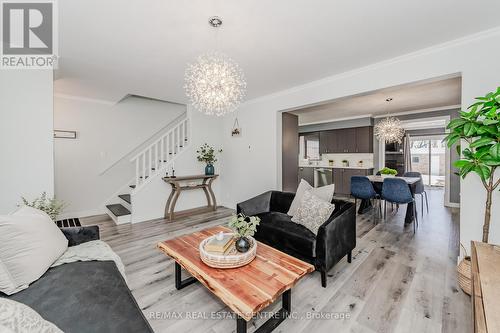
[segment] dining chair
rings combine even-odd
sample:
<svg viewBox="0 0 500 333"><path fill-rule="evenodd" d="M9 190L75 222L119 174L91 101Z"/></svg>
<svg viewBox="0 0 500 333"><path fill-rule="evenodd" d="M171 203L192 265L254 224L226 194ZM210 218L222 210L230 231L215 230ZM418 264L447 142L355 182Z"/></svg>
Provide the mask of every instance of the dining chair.
<svg viewBox="0 0 500 333"><path fill-rule="evenodd" d="M372 200L380 199L380 196L376 192L373 185L367 177L363 176L351 176L351 194L355 199L355 206L357 203L357 199L366 200ZM377 209L382 217L381 205L380 200L378 200L378 205L374 206L372 216L374 224L375 222L375 213Z"/></svg>
<svg viewBox="0 0 500 333"><path fill-rule="evenodd" d="M418 220L417 215L416 204L415 199L412 194L409 186L407 182L403 179L396 177L392 178L388 178L384 179L382 189L382 199L387 201L387 202L399 204L406 204L413 203L413 213L415 221L414 222L414 233L418 224ZM385 219L385 213L384 216Z"/></svg>
<svg viewBox="0 0 500 333"><path fill-rule="evenodd" d="M425 201L426 205L427 213L429 213L429 208L427 194L424 186L422 174L419 172L410 171L412 172L405 172L403 176L406 177L411 177L420 178L420 181L415 184L415 194L420 194L421 198L421 207L422 215L423 217L424 209L424 195L425 197Z"/></svg>

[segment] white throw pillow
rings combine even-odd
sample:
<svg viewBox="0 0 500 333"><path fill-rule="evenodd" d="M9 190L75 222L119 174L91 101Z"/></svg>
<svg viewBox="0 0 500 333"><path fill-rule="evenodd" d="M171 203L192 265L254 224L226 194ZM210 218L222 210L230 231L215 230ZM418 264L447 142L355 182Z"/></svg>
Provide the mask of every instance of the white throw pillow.
<svg viewBox="0 0 500 333"><path fill-rule="evenodd" d="M287 214L291 216L294 216L301 202L306 191L311 189L313 188L306 180L302 179L301 179L294 198L288 211Z"/></svg>
<svg viewBox="0 0 500 333"><path fill-rule="evenodd" d="M330 216L334 210L335 206L331 203L327 202L322 199L311 193L311 191L307 191L304 195L303 199L296 213L292 218L291 221L302 225L317 235L319 228Z"/></svg>
<svg viewBox="0 0 500 333"><path fill-rule="evenodd" d="M43 319L35 310L24 304L5 298L0 298L0 332L5 333L16 333L20 332L25 333L63 333L57 326L50 322Z"/></svg>
<svg viewBox="0 0 500 333"><path fill-rule="evenodd" d="M64 235L50 218L43 212L27 207L29 208L21 208L12 214L0 216L0 292L10 295L27 288L29 284L35 281L43 275L52 264L56 260L65 252L68 246L68 241Z"/></svg>
<svg viewBox="0 0 500 333"><path fill-rule="evenodd" d="M329 203L332 201L334 192L334 184L324 186L316 188L313 188L308 182L303 179L302 178L297 189L296 194L287 213L289 216L294 216L301 203L303 198L306 191L311 191L311 193Z"/></svg>
<svg viewBox="0 0 500 333"><path fill-rule="evenodd" d="M334 193L334 184L324 186L320 187L311 189L311 193L329 203L332 201Z"/></svg>

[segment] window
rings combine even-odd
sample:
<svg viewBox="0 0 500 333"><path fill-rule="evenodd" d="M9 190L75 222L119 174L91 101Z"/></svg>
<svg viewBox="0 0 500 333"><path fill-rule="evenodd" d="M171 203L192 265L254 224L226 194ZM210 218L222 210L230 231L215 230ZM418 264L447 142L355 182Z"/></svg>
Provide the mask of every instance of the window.
<svg viewBox="0 0 500 333"><path fill-rule="evenodd" d="M318 160L320 159L319 146L319 135L318 131L313 133L300 134L299 139L299 156L301 159Z"/></svg>

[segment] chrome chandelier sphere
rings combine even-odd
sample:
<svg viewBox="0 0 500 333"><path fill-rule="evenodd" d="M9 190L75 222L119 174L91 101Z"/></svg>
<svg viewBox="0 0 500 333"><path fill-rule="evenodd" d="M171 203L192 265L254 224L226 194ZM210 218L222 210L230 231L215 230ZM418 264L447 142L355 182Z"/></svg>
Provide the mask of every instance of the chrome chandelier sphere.
<svg viewBox="0 0 500 333"><path fill-rule="evenodd" d="M234 111L241 102L245 94L246 84L243 72L238 65L231 59L222 53L218 52L209 52L199 56L194 64L188 64L185 74L185 91L190 100L191 104L200 111L208 115L222 116L229 112Z"/></svg>
<svg viewBox="0 0 500 333"><path fill-rule="evenodd" d="M377 139L381 141L385 141L387 143L401 143L403 138L405 134L405 131L400 120L394 117L389 117L382 120L374 126L374 134Z"/></svg>

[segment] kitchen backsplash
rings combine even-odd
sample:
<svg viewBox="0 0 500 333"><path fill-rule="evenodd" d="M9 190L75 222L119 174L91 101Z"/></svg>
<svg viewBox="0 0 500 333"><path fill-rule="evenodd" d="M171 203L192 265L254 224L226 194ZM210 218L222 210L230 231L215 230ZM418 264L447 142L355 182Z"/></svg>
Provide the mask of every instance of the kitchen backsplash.
<svg viewBox="0 0 500 333"><path fill-rule="evenodd" d="M356 167L373 168L373 154L369 153L363 154L358 153L354 154L323 154L321 161L312 161L308 164L308 160L299 160L299 166L315 165L325 167L331 166L338 167L343 167L342 161L346 159L349 163L349 167ZM329 164L331 159L333 161L333 165Z"/></svg>

